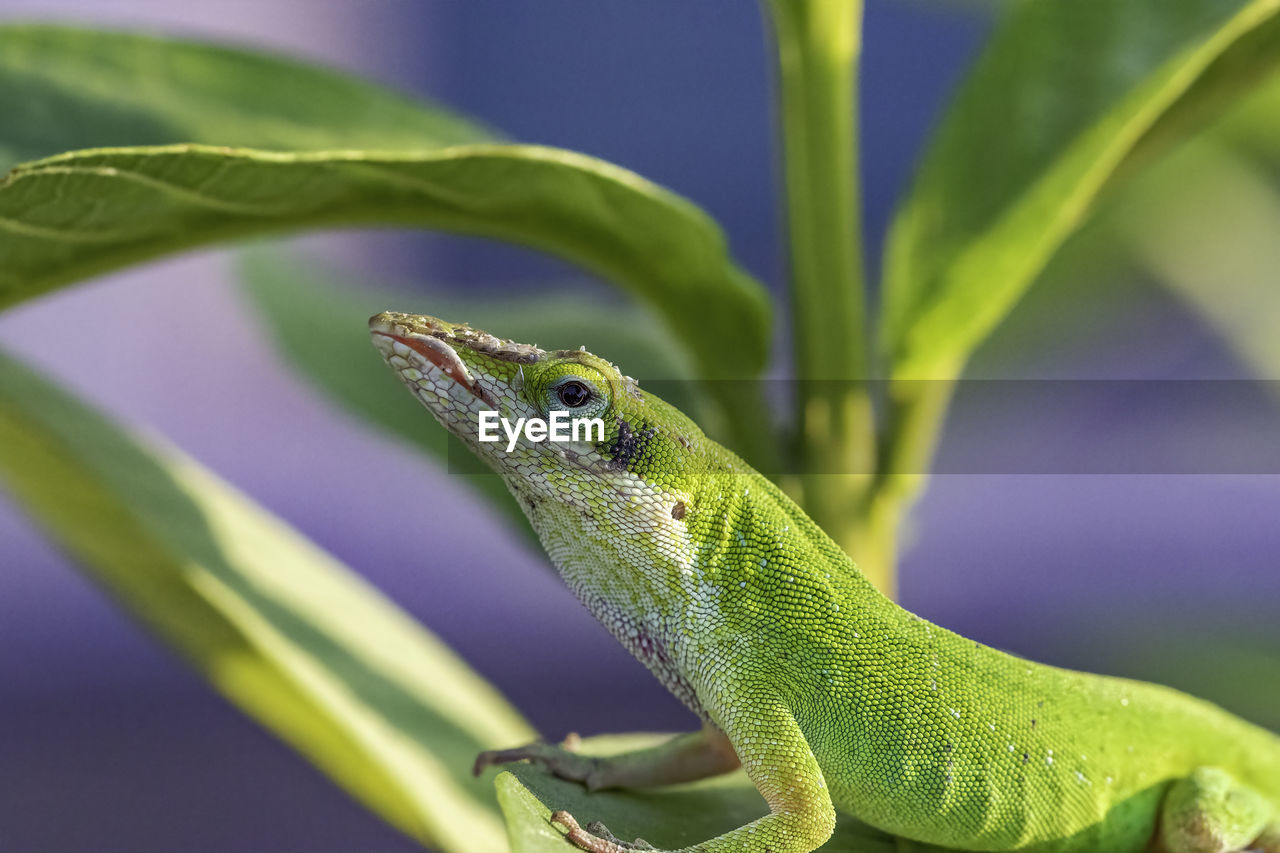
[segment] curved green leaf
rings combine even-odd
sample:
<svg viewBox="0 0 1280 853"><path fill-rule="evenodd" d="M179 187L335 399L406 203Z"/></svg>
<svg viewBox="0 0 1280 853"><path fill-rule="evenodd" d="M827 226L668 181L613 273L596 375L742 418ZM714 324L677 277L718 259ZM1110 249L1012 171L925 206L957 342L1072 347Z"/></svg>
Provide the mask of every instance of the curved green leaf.
<svg viewBox="0 0 1280 853"><path fill-rule="evenodd" d="M267 53L143 35L44 25L0 25L0 172L22 162L74 149L193 142L277 150L428 149L492 139L493 134L439 107L409 98L351 76Z"/></svg>
<svg viewBox="0 0 1280 853"><path fill-rule="evenodd" d="M550 822L551 810L542 803L510 772L502 772L494 779L498 800L507 824L508 840L512 853L565 853L567 843L561 831Z"/></svg>
<svg viewBox="0 0 1280 853"><path fill-rule="evenodd" d="M7 357L0 355L0 483L82 567L153 631L178 650L227 697L302 752L344 788L409 835L447 851L501 850L503 833L492 791L466 774L475 751L529 740L533 732L499 695L446 648L364 582L277 519L173 449L127 435L91 409Z"/></svg>
<svg viewBox="0 0 1280 853"><path fill-rule="evenodd" d="M1280 319L1280 294L1276 271L1280 266L1280 197L1275 180L1247 158L1215 144L1193 144L1137 182L1109 219L1125 239L1137 265L1199 312L1210 327L1217 331L1254 374L1268 380L1280 375L1280 337L1275 333ZM1204 221L1204 211L1213 211L1213 221Z"/></svg>
<svg viewBox="0 0 1280 853"><path fill-rule="evenodd" d="M1276 77L1260 87L1214 127L1214 138L1225 142L1236 148L1257 156L1269 162L1275 162L1280 154L1280 77Z"/></svg>
<svg viewBox="0 0 1280 853"><path fill-rule="evenodd" d="M470 452L436 424L385 365L371 344L361 318L389 309L450 317L511 338L555 348L585 347L617 363L643 383L652 378L661 380L659 393L684 410L696 415L697 398L687 394L691 369L684 349L653 316L634 305L620 304L577 293L557 292L485 302L451 295L426 297L416 294L341 285L332 274L276 251L256 250L246 254L240 268L246 290L276 344L302 374L342 406L437 459L446 461L451 472L468 475L466 481L528 535L533 535L526 518L499 477L483 467ZM688 399L672 398L671 391L684 392Z"/></svg>
<svg viewBox="0 0 1280 853"><path fill-rule="evenodd" d="M457 147L483 141L490 133L443 110L333 71L254 51L133 35L48 26L8 26L0 29L0 164L66 149L192 143L202 146L90 151L25 166L0 185L0 308L97 273L177 250L258 233L339 225L417 225L503 239L550 251L608 277L654 308L691 352L701 378L755 378L768 360L770 310L764 289L729 260L719 228L693 205L619 168L575 154L539 148ZM757 460L774 452L758 392L737 383L717 383L708 390L730 414L727 424L756 424L735 436L736 447Z"/></svg>
<svg viewBox="0 0 1280 853"><path fill-rule="evenodd" d="M754 820L768 811L763 799L742 771L699 781L644 791L618 790L588 793L581 785L557 779L543 769L527 764L516 764L496 777L495 782L513 853L561 853L572 848L562 839L562 831L548 820L553 809L566 809L583 825L597 820L626 842L638 837L664 849L675 849L702 842ZM833 838L819 849L824 853L935 853L941 849L918 843L895 839L841 813ZM671 735L627 734L584 739L584 753L607 755L655 744Z"/></svg>
<svg viewBox="0 0 1280 853"><path fill-rule="evenodd" d="M757 374L767 358L769 307L762 287L730 262L720 229L695 206L621 168L572 152L532 146L475 145L412 153L351 152L284 154L193 145L77 152L17 167L0 186L0 308L71 282L173 251L254 234L339 225L421 226L518 242L562 256L620 284L655 308L692 352L702 375L712 378L743 378Z"/></svg>
<svg viewBox="0 0 1280 853"><path fill-rule="evenodd" d="M884 346L897 376L946 378L955 374L973 347L999 322L1116 175L1151 151L1168 145L1280 67L1280 2L1273 0L1132 0L1102 4L1063 0L1014 4L956 100L892 229L886 257Z"/></svg>

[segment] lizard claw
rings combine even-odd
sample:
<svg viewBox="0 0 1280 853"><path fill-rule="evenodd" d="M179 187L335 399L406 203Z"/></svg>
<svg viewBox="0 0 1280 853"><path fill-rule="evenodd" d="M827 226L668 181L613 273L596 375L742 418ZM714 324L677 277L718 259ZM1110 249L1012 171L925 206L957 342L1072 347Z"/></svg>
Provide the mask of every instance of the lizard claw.
<svg viewBox="0 0 1280 853"><path fill-rule="evenodd" d="M656 849L644 839L638 838L633 842L628 843L619 839L600 821L593 821L586 826L587 830L592 834L630 850L652 851Z"/></svg>
<svg viewBox="0 0 1280 853"><path fill-rule="evenodd" d="M487 768L523 760L532 760L537 758L538 748L546 745L541 742L537 742L521 747L502 750L492 750L479 753L476 758L472 768L473 776L479 777Z"/></svg>
<svg viewBox="0 0 1280 853"><path fill-rule="evenodd" d="M634 843L621 842L599 822L590 823L587 829L583 829L567 811L559 810L552 814L550 820L568 830L566 838L581 850L591 853L631 853L636 850L653 851L654 847L641 839L637 839Z"/></svg>
<svg viewBox="0 0 1280 853"><path fill-rule="evenodd" d="M542 766L558 778L586 784L589 790L598 786L592 783L600 761L593 757L580 755L572 751L579 744L574 734L565 740L565 746L555 746L539 741L517 748L482 752L478 755L473 766L473 774L479 776L487 767L526 760Z"/></svg>

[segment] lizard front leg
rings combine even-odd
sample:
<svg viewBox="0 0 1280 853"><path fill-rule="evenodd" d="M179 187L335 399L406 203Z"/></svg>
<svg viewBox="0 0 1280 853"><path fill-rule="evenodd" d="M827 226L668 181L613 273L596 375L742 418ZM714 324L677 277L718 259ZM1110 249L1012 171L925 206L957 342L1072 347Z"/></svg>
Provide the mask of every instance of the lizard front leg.
<svg viewBox="0 0 1280 853"><path fill-rule="evenodd" d="M762 701L749 689L743 696L758 699L735 707L724 720L726 733L748 775L768 804L770 813L750 823L708 841L684 849L678 853L809 853L825 842L835 829L835 811L820 768L795 718L782 703L770 700ZM602 838L583 830L571 816L564 812L556 812L552 819L571 830L568 837L578 848L595 853L629 853L631 849L610 838Z"/></svg>
<svg viewBox="0 0 1280 853"><path fill-rule="evenodd" d="M678 736L656 746L605 757L581 755L568 744L560 746L538 742L514 749L486 752L479 755L473 768L476 775L490 766L525 760L542 765L559 778L581 782L591 791L619 787L644 788L692 781L732 771L739 766L739 760L728 738L716 727L707 724L699 731Z"/></svg>

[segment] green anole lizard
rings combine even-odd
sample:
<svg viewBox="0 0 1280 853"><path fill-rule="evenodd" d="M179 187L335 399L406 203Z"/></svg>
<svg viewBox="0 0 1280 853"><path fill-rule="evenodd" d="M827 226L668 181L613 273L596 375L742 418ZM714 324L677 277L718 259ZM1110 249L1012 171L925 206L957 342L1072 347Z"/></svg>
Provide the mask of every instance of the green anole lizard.
<svg viewBox="0 0 1280 853"><path fill-rule="evenodd" d="M1161 686L1039 665L981 645L914 616L879 593L840 549L773 483L715 442L679 411L644 391L607 361L581 350L548 352L426 316L384 313L369 321L375 344L402 381L438 420L503 477L568 585L601 622L704 722L703 729L660 746L602 760L543 743L480 755L477 767L529 759L590 788L659 786L743 768L770 807L767 816L686 850L704 853L805 853L821 846L833 831L836 808L895 835L957 850L1128 853L1151 849L1173 853L1280 852L1280 738L1203 701ZM605 433L572 441L480 440L479 417L486 410L507 419L599 418ZM632 848L582 829L571 815L559 811L553 817L581 850L616 853Z"/></svg>

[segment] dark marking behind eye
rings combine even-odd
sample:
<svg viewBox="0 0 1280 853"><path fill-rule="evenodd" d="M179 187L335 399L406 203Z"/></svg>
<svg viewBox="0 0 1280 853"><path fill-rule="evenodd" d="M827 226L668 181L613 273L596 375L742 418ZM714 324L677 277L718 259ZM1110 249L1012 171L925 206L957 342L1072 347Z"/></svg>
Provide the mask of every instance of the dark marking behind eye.
<svg viewBox="0 0 1280 853"><path fill-rule="evenodd" d="M633 462L642 457L650 442L658 431L652 427L646 427L639 430L633 430L628 422L622 418L617 418L618 434L613 444L609 449L612 456L610 464L615 470L619 470L631 468Z"/></svg>

